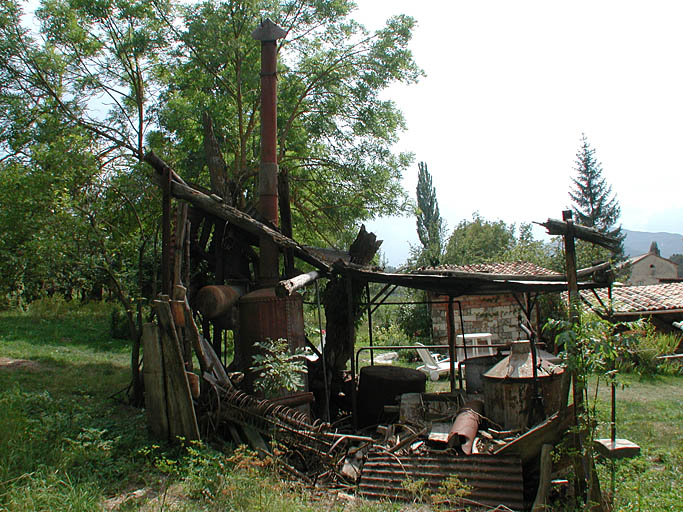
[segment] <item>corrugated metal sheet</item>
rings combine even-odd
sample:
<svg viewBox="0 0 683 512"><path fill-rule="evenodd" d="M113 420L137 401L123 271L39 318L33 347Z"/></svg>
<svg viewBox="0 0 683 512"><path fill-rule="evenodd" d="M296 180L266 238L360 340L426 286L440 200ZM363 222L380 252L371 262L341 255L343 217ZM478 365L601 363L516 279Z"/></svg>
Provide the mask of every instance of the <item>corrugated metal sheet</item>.
<svg viewBox="0 0 683 512"><path fill-rule="evenodd" d="M457 457L447 454L438 454L397 456L384 452L371 452L363 467L359 487L361 494L366 498L410 501L412 497L404 485L406 479L418 480L423 479L430 491L437 492L446 479L453 474L473 489L466 499L474 505L480 504L486 507L494 508L502 504L516 511L524 508L522 467L520 458L485 455L474 455Z"/></svg>

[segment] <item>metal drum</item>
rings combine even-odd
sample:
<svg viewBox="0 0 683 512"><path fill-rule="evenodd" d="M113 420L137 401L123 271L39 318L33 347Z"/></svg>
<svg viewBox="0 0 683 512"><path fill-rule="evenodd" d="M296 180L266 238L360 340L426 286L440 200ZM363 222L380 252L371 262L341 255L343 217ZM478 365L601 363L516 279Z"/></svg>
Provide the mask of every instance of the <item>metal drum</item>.
<svg viewBox="0 0 683 512"><path fill-rule="evenodd" d="M532 409L535 400L534 391L534 380L533 361L529 340L512 342L511 354L483 374L485 403L485 415L505 429L525 429L531 427L533 413ZM536 380L543 414L547 417L559 409L561 398L561 379L564 369L548 360L555 357L545 352L537 350Z"/></svg>
<svg viewBox="0 0 683 512"><path fill-rule="evenodd" d="M236 337L235 354L238 361L238 366L245 374L245 378L248 389L252 388L254 374L248 370L253 364L252 356L257 353L253 344L269 339L276 340L281 338L287 340L291 351L305 347L305 341L303 311L303 300L301 294L295 293L285 298L277 297L273 288L264 288L252 292L241 297L239 301L239 336Z"/></svg>

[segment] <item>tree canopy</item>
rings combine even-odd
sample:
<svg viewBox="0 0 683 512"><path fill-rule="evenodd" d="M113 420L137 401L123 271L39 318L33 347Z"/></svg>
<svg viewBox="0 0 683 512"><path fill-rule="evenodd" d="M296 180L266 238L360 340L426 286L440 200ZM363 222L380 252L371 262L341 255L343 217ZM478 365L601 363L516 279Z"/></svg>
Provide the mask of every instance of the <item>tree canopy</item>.
<svg viewBox="0 0 683 512"><path fill-rule="evenodd" d="M390 149L404 125L403 117L392 101L382 98L379 93L393 82L414 83L422 73L414 62L408 46L415 21L407 16L392 17L383 28L371 34L350 18L354 5L349 1L290 0L278 1L203 3L181 9L184 30L175 32L178 44L168 63L162 107L159 112L160 131L153 142L186 178L227 189L213 191L246 211L254 206L259 153L258 133L259 45L249 35L266 14L288 33L279 43L278 92L278 158L281 182L288 184L295 236L305 242L336 246L343 245L345 234L358 222L403 210L408 205L399 178L411 160L410 154L396 154ZM206 173L208 151L218 163Z"/></svg>
<svg viewBox="0 0 683 512"><path fill-rule="evenodd" d="M279 48L279 161L282 181L289 183L295 236L305 242L342 246L349 229L366 219L402 210L408 205L399 179L412 156L391 151L405 121L393 102L380 96L391 82L414 83L421 74L408 47L415 21L402 15L389 19L385 27L370 33L351 18L355 4L347 0L237 0L189 5L163 0L122 0L114 2L84 2L80 0L43 0L33 20L24 17L20 0L0 0L0 173L5 241L1 244L5 290L32 287L31 297L53 287L45 280L62 274L57 268L108 268L120 277L130 276L139 265L141 245L149 252L158 226L158 195L140 158L147 148L155 149L187 179L209 188L245 211L253 212L259 156L259 44L249 34L267 15L288 31ZM63 259L49 255L49 240L66 255ZM72 288L65 279L60 289Z"/></svg>
<svg viewBox="0 0 683 512"><path fill-rule="evenodd" d="M621 230L621 226L617 224L621 213L619 204L616 197L612 192L612 188L602 176L602 166L595 156L595 149L590 146L586 136L582 134L581 144L576 156L574 171L576 175L572 180L573 186L569 193L572 203L572 209L577 223L585 226L594 228L623 242L625 236ZM605 251L597 249L589 251L593 259L600 259L606 257ZM623 246L618 256L623 256ZM587 265L593 262L586 261Z"/></svg>
<svg viewBox="0 0 683 512"><path fill-rule="evenodd" d="M557 268L555 249L550 243L534 239L530 223L523 223L518 227L514 224L508 224L501 220L491 221L482 217L478 212L474 212L471 220L464 219L455 227L448 240L444 256L444 263L454 265L464 265L481 263L523 261L534 263L546 268Z"/></svg>

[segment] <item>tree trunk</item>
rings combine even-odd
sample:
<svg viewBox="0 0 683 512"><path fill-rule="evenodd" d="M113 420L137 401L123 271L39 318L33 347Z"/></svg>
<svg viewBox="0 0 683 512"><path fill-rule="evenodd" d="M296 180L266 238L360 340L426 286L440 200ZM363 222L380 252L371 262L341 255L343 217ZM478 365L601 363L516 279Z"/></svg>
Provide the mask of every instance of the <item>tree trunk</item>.
<svg viewBox="0 0 683 512"><path fill-rule="evenodd" d="M349 323L349 308L345 276L337 276L330 279L322 295L322 302L325 309L326 321L326 341L324 351L328 383L331 397L337 393L342 382L340 376L350 358L354 356L355 331ZM377 240L375 235L366 231L365 226L361 226L360 231L349 250L352 264L368 265L374 257L382 242ZM356 322L362 317L364 310L360 304L362 295L366 284L360 281L352 281L352 311L353 317ZM309 378L323 388L322 357L316 364L312 366ZM316 385L312 382L311 387L317 396L322 407L327 403L327 397L320 393L321 389L313 389Z"/></svg>
<svg viewBox="0 0 683 512"><path fill-rule="evenodd" d="M212 120L208 112L204 112L202 116L204 149L206 161L210 172L211 192L218 195L224 199L228 204L232 204L232 199L229 195L228 190L227 167L214 132Z"/></svg>
<svg viewBox="0 0 683 512"><path fill-rule="evenodd" d="M293 239L293 232L291 211L290 202L290 187L288 174L285 169L280 169L278 184L278 193L281 227L281 232L287 237ZM285 276L290 277L294 276L294 256L291 249L284 250L285 270Z"/></svg>

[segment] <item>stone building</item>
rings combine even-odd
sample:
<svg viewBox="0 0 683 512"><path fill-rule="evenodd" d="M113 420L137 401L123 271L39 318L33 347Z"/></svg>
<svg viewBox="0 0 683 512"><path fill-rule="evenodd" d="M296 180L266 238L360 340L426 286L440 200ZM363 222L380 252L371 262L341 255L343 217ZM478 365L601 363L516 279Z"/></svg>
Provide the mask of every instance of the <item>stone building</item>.
<svg viewBox="0 0 683 512"><path fill-rule="evenodd" d="M528 335L520 328L520 322L524 317L523 308L530 310L532 327L539 334L542 327L538 312L538 308L534 307L535 297L525 293L510 293L491 295L463 295L454 299L454 324L456 335L462 331L459 311L461 307L465 333L492 333L491 341L495 344L511 342L515 340L528 339ZM490 276L525 278L537 278L541 276L561 276L561 274L528 262L511 262L507 263L493 263L456 266L443 266L436 269L451 272L479 273ZM434 344L447 343L448 333L448 296L430 294Z"/></svg>
<svg viewBox="0 0 683 512"><path fill-rule="evenodd" d="M678 277L678 265L671 261L658 255L654 252L650 252L627 260L632 272L627 282L628 285L651 285L669 281L675 281Z"/></svg>

